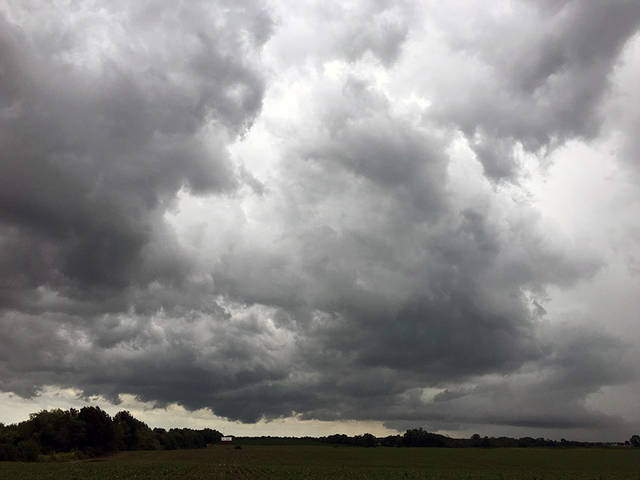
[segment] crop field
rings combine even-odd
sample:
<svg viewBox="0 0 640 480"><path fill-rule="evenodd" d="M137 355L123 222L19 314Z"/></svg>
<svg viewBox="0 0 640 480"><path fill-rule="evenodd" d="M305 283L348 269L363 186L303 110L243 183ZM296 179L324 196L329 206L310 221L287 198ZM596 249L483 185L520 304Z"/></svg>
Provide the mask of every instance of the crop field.
<svg viewBox="0 0 640 480"><path fill-rule="evenodd" d="M24 463L12 462L0 462L0 479L103 480L120 479L305 479L538 479L629 479L640 480L640 449L621 448L599 449L558 449L528 448L492 449L402 448L382 447L374 448L291 445L246 445L239 449L229 446L216 445L202 450L142 451L121 453L111 457L81 461Z"/></svg>

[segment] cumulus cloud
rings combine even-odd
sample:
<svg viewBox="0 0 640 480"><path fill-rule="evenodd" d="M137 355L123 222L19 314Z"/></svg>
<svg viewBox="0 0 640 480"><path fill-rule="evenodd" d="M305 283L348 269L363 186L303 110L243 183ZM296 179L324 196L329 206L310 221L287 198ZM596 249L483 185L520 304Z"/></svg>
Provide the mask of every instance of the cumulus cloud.
<svg viewBox="0 0 640 480"><path fill-rule="evenodd" d="M176 402L188 409L211 408L217 415L246 422L290 416L324 420L375 420L394 426L424 423L447 429L478 425L568 429L624 428L624 421L593 408L587 398L604 386L634 381L631 348L607 329L555 319L545 308L550 289L570 289L602 270L605 259L577 238L549 226L520 180L548 160L547 154L568 139L597 137L615 62L637 27L640 13L633 2L615 2L609 10L577 2L515 3L509 11L474 12L454 3L441 10L409 3L359 2L329 6L210 2L181 4L157 1L149 5L4 3L0 11L0 127L0 328L0 389L33 398L45 384L70 387L117 402L125 393L162 407ZM450 22L465 12L464 28ZM310 31L323 26L324 38Z"/></svg>
<svg viewBox="0 0 640 480"><path fill-rule="evenodd" d="M452 73L443 76L446 82L435 80L430 87L431 94L438 97L433 114L445 121L449 121L468 136L488 176L498 180L518 175L517 162L512 152L518 143L529 151L545 153L572 138L593 138L599 133L602 121L601 102L610 87L610 76L620 52L640 26L640 6L635 2L621 0L607 3L570 1L513 3L509 8L478 6L469 12L467 5L454 3L453 11L445 10L446 18L464 18L465 22L447 23L448 28L443 34L449 41L451 56L441 68L449 68Z"/></svg>
<svg viewBox="0 0 640 480"><path fill-rule="evenodd" d="M410 2L403 1L393 2L385 0L367 0L360 2L349 2L331 1L322 3L303 1L293 4L277 1L270 3L276 21L281 27L272 40L272 47L281 62L303 65L305 61L336 59L356 62L369 55L385 66L390 66L397 60L401 53L403 45L409 33L415 6Z"/></svg>
<svg viewBox="0 0 640 480"><path fill-rule="evenodd" d="M121 293L127 287L179 282L188 266L171 251L174 240L164 226L162 215L183 187L195 193L230 191L239 183L229 159L225 146L247 128L260 109L265 84L255 62L272 24L265 12L255 7L196 4L179 8L157 1L148 7L114 4L100 8L84 3L69 5L9 4L3 9L1 42L3 82L1 191L2 233L2 270L7 283L3 289L4 307L18 306L21 302L35 308L41 296L38 289L49 288L73 301Z"/></svg>

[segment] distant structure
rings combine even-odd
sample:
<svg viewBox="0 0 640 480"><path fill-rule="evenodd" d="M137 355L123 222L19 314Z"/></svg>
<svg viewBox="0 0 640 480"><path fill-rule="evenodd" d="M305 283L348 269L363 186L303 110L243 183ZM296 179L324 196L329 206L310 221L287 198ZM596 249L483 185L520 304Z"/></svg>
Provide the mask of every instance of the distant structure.
<svg viewBox="0 0 640 480"><path fill-rule="evenodd" d="M225 436L221 437L221 443L224 444L231 444L233 440L233 437L231 436Z"/></svg>

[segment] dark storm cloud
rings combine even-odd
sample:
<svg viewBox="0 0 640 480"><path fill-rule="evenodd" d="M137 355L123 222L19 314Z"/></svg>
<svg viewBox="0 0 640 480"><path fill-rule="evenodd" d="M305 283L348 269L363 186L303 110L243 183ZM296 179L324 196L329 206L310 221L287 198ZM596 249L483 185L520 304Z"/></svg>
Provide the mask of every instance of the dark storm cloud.
<svg viewBox="0 0 640 480"><path fill-rule="evenodd" d="M487 174L496 179L510 178L518 173L512 149L518 142L528 151L550 150L570 138L592 138L598 134L602 122L601 101L608 90L610 76L621 49L640 27L640 3L626 0L585 2L571 0L556 2L530 2L529 6L516 4L510 16L496 20L483 15L477 23L471 20L471 32L463 35L464 40L454 37L451 43L466 54L472 55L489 74L489 84L476 86L466 93L441 99L435 107L436 115L455 124L472 140L473 147Z"/></svg>
<svg viewBox="0 0 640 480"><path fill-rule="evenodd" d="M192 2L178 8L171 2L154 2L142 6L115 2L99 8L80 2L72 5L15 3L0 11L0 78L1 82L0 139L2 158L0 165L0 300L3 341L0 368L2 389L29 396L46 384L70 386L116 398L119 392L132 391L152 400L170 399L190 406L189 391L205 376L211 389L219 389L237 377L244 382L261 375L259 363L236 374L228 370L211 385L212 376L219 377L209 366L194 366L194 354L180 329L191 329L193 312L225 320L225 312L216 304L209 276L197 272L163 218L181 188L197 194L233 191L240 181L225 147L248 128L261 108L264 84L258 65L260 48L271 34L272 22L267 12L257 4ZM156 344L164 338L150 316L160 312L181 317L164 346ZM179 378L190 379L181 399L170 397ZM222 356L243 336L236 332L238 339L223 334ZM162 367L169 382L158 382L157 375L144 376Z"/></svg>
<svg viewBox="0 0 640 480"><path fill-rule="evenodd" d="M635 87L640 71L640 34L637 34L627 43L617 67L613 73L611 92L603 109L606 120L606 131L616 137L618 141L617 156L627 161L636 182L638 181L638 166L640 162L640 140L635 133L640 127L640 104L638 92Z"/></svg>
<svg viewBox="0 0 640 480"><path fill-rule="evenodd" d="M256 301L291 311L296 325L281 324L297 333L298 358L287 378L241 390L219 405L227 416L239 404L246 419L300 412L304 418L337 419L444 419L435 413L439 407L420 400L419 387L463 383L488 374L514 374L527 365L538 365L569 346L564 343L554 348L540 331L540 310L524 291L540 292L549 284L564 285L589 276L598 267L595 261L544 242L534 219L523 210L503 211L488 191L475 197L476 204L462 206L444 187L447 160L438 138L391 115L390 105L372 99L362 103L363 88L351 89L352 79L347 79L346 87L317 100L320 104L341 105L302 130L315 132L294 145L286 163L287 203L280 250L252 254L239 245L217 265L214 279L218 288L235 301ZM526 421L515 413L516 403L505 402L515 412L499 417L506 423L544 421L544 411L534 406ZM563 395L575 405L582 401L585 390L573 391L570 377L563 384ZM451 409L450 417L479 422L484 413ZM594 376L587 388L596 389L606 380L594 373L602 369L595 360L590 367ZM565 422L592 422L598 414L586 412ZM276 398L271 412L257 399ZM335 202L343 209L334 211L326 204ZM377 106L367 111L359 107L364 104ZM602 343L608 345L608 335L602 335Z"/></svg>
<svg viewBox="0 0 640 480"><path fill-rule="evenodd" d="M2 298L5 309L26 303L35 308L38 288L49 288L73 300L89 297L118 295L130 285L143 286L153 281L180 282L187 268L172 252L157 251L159 246L174 241L163 223L162 213L171 205L178 190L184 187L195 193L229 191L238 183L224 146L250 124L260 108L264 85L250 58L268 35L271 20L255 7L196 4L176 9L171 3L156 2L146 7L113 4L105 11L92 10L85 5L40 7L20 5L3 14L0 38L3 103L1 126L0 200L3 286Z"/></svg>
<svg viewBox="0 0 640 480"><path fill-rule="evenodd" d="M618 421L589 408L585 398L603 386L624 382L633 377L623 344L607 333L548 325L541 303L549 287L568 287L593 275L602 263L592 253L561 241L543 227L537 211L474 173L457 174L451 129L465 132L490 177L509 177L515 170L510 154L516 140L533 150L568 138L594 134L594 117L616 54L635 27L638 13L632 3L617 2L610 10L569 2L546 8L522 7L540 16L519 43L504 41L500 27L456 46L474 53L489 67L506 102L499 106L492 89L483 97L437 98L421 120L406 114L367 73L309 79L303 117L287 126L273 175L265 181L232 162L227 146L249 131L261 108L265 90L260 49L277 32L268 12L250 3L189 3L179 8L157 1L146 8L118 5L99 12L87 8L16 6L3 12L0 33L0 253L0 363L0 389L32 397L44 384L72 387L116 401L125 392L161 406L176 402L190 409L210 407L216 414L247 422L296 414L303 418L380 420L396 426L408 422L431 422L443 426L482 424L567 428L612 425ZM396 68L409 35L413 9L376 2L354 6L355 22L335 21L330 51L309 49L317 58L364 64L372 52L376 68ZM180 190L194 196L214 193L192 246L168 218L175 213Z"/></svg>

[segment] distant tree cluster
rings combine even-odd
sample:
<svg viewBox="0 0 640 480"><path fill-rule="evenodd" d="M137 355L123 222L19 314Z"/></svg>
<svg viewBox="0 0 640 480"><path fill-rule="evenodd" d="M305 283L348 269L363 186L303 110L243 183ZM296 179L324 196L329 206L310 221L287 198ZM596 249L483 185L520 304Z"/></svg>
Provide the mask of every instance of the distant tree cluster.
<svg viewBox="0 0 640 480"><path fill-rule="evenodd" d="M366 433L362 435L351 436L351 437L344 434L336 434L325 437L321 437L321 441L324 443L344 445L349 445L367 447L375 447L378 443L378 439L373 435L369 433Z"/></svg>
<svg viewBox="0 0 640 480"><path fill-rule="evenodd" d="M404 435L394 435L378 438L369 433L353 436L349 436L342 434L336 434L318 439L323 443L338 445L364 446L367 447L384 446L399 447L406 446L437 447L452 446L448 444L448 440L456 440L444 436L428 432L422 429L415 429L411 430L407 430Z"/></svg>
<svg viewBox="0 0 640 480"><path fill-rule="evenodd" d="M112 418L104 411L98 407L85 407L79 410L64 410L58 409L31 414L29 420L16 424L6 426L0 423L0 460L36 461L40 455L50 455L66 452L77 452L83 456L96 456L121 450L146 450L196 448L204 448L207 444L219 442L222 436L220 432L210 429L195 430L183 428L166 430L161 428L150 429L145 423L135 418L127 411L121 411Z"/></svg>
<svg viewBox="0 0 640 480"><path fill-rule="evenodd" d="M619 445L624 445L620 443L588 442L569 441L564 439L558 441L542 438L524 437L518 438L504 437L485 437L475 434L468 438L454 438L426 431L421 428L407 430L404 435L393 435L385 437L377 438L370 434L361 435L350 437L343 434L338 434L320 438L320 442L337 445L373 446L412 447L433 447L466 448L473 447L496 448L518 447L522 448L533 447L601 447ZM624 443L640 447L640 436L634 435L630 440Z"/></svg>

